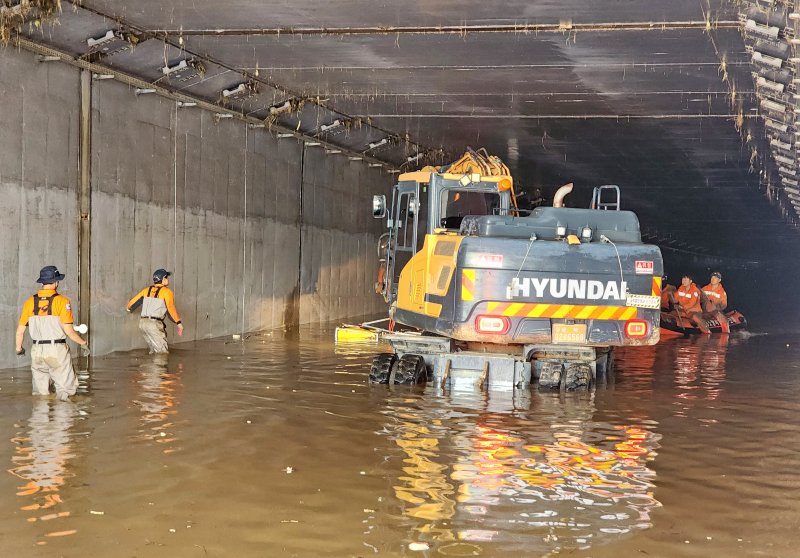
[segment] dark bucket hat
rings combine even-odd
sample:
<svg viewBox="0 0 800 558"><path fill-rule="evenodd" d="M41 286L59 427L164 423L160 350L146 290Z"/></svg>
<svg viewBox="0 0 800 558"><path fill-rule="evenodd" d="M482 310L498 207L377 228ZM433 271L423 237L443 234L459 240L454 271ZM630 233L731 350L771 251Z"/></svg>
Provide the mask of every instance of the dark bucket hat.
<svg viewBox="0 0 800 558"><path fill-rule="evenodd" d="M46 266L40 270L40 275L36 282L43 284L49 284L57 282L63 280L65 277L65 275L60 273L59 272L56 266Z"/></svg>

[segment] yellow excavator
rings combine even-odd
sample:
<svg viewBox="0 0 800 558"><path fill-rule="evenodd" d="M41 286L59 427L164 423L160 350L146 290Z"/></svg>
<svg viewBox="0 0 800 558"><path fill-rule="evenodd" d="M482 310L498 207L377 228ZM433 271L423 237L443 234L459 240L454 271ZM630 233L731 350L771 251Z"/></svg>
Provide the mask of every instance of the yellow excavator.
<svg viewBox="0 0 800 558"><path fill-rule="evenodd" d="M399 175L389 205L383 195L373 197L373 216L386 220L388 229L378 244L382 254L376 289L388 302L390 322L406 328L383 335L394 351L375 356L369 376L373 383L412 384L432 379L437 385L467 384L495 389L522 388L537 380L542 389L581 389L603 379L611 365L611 349L616 346L657 344L659 337L660 294L663 263L659 247L642 243L636 214L620 210L620 194L618 186L595 187L590 208L566 208L563 201L573 185L563 186L555 195L553 206L522 210L518 206L510 170L498 157L470 149L455 163L439 168L429 167Z"/></svg>

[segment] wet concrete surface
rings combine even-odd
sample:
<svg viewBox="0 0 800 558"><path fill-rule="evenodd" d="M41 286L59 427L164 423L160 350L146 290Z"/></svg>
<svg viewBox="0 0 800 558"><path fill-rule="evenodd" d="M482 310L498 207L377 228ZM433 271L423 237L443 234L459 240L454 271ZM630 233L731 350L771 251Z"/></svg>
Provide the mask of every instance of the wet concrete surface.
<svg viewBox="0 0 800 558"><path fill-rule="evenodd" d="M0 556L130 557L407 556L796 556L798 544L800 441L800 343L784 335L666 341L655 347L618 351L614 381L590 393L460 393L425 387L368 386L367 371L375 346L333 348L331 328L303 328L298 338L276 333L235 341L221 339L180 345L165 361L138 351L93 359L90 373L82 376L82 392L71 404L31 397L29 370L4 371L0 377L0 462L6 472L0 475ZM412 542L428 550L410 550Z"/></svg>

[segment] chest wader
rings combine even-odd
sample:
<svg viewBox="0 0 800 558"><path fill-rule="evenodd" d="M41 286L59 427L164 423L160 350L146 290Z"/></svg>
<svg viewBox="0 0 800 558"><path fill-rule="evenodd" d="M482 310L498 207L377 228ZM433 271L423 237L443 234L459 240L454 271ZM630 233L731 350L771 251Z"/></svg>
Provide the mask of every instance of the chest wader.
<svg viewBox="0 0 800 558"><path fill-rule="evenodd" d="M72 365L69 348L66 343L66 337L59 316L53 316L53 305L54 299L61 295L55 294L48 297L33 296L33 314L28 323L33 344L31 351L32 388L34 394L48 395L51 380L55 387L57 396L61 399L66 399L76 393L78 382Z"/></svg>
<svg viewBox="0 0 800 558"><path fill-rule="evenodd" d="M166 336L166 326L164 320L167 313L167 307L164 299L157 297L163 287L151 286L143 300L139 327L147 343L151 353L168 353L168 346Z"/></svg>

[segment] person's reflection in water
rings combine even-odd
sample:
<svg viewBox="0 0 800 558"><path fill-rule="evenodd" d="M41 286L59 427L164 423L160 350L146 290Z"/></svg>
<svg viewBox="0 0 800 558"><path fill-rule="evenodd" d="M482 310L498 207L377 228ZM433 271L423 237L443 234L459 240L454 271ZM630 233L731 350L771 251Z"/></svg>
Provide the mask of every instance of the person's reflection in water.
<svg viewBox="0 0 800 558"><path fill-rule="evenodd" d="M492 393L471 400L479 406L471 412L462 406L469 400L456 396L447 408L417 408L397 399L391 416L400 419L385 430L405 453L403 471L394 487L396 497L403 502L403 514L418 521L414 536L440 543L442 553L448 545L465 545L476 551L492 549L505 552L517 551L524 554L586 549L632 531L651 527L650 511L661 505L653 496L655 474L647 465L655 456L659 435L651 431L654 421L614 424L594 422L595 404L591 394L533 394L532 411L489 412ZM460 552L470 548L449 549Z"/></svg>
<svg viewBox="0 0 800 558"><path fill-rule="evenodd" d="M678 398L686 400L704 399L710 401L717 400L722 391L726 373L726 357L729 340L729 335L720 335L710 336L705 335L676 342L675 347L675 381L679 389Z"/></svg>
<svg viewBox="0 0 800 558"><path fill-rule="evenodd" d="M164 446L163 452L168 454L177 450L173 445L177 438L169 431L174 425L174 418L177 413L176 397L183 369L183 363L177 363L175 372L171 373L168 369L169 354L155 354L145 358L135 379L141 390L138 399L134 400L134 404L138 405L141 411L141 425L137 432L136 439L151 440Z"/></svg>
<svg viewBox="0 0 800 558"><path fill-rule="evenodd" d="M23 481L16 494L24 500L20 509L26 513L27 522L43 525L44 539L38 541L39 546L45 544L49 538L71 535L77 532L64 522L71 514L64 502L64 489L74 474L69 464L75 455L73 436L78 435L70 432L78 416L84 414L79 403L57 401L44 397L37 397L33 402L31 415L26 431L19 432L11 441L15 446L15 453L12 458L13 466L9 472Z"/></svg>

